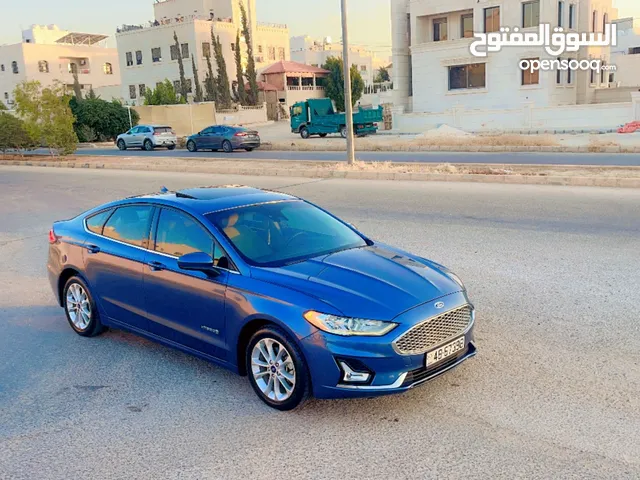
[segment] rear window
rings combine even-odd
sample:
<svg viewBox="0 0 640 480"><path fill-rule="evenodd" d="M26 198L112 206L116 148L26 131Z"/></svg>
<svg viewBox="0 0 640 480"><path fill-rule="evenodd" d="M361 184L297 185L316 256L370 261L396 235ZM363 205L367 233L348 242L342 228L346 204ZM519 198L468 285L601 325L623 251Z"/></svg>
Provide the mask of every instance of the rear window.
<svg viewBox="0 0 640 480"><path fill-rule="evenodd" d="M87 229L92 232L101 235L103 231L104 224L113 212L113 208L108 210L104 211L87 218L86 223Z"/></svg>
<svg viewBox="0 0 640 480"><path fill-rule="evenodd" d="M154 127L154 131L161 134L164 133L171 133L172 131L171 127Z"/></svg>
<svg viewBox="0 0 640 480"><path fill-rule="evenodd" d="M143 205L138 206L128 206L118 208L109 219L105 225L103 231L103 235L109 238L133 245L147 248L151 219L152 207Z"/></svg>

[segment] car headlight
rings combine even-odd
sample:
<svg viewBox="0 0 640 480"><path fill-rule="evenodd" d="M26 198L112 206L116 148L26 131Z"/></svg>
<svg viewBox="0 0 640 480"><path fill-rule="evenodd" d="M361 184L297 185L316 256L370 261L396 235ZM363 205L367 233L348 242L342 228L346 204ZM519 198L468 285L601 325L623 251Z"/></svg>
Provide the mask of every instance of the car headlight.
<svg viewBox="0 0 640 480"><path fill-rule="evenodd" d="M343 317L330 314L325 314L313 311L308 311L303 315L306 320L317 328L328 333L344 336L382 336L394 329L398 324L392 322L355 318Z"/></svg>

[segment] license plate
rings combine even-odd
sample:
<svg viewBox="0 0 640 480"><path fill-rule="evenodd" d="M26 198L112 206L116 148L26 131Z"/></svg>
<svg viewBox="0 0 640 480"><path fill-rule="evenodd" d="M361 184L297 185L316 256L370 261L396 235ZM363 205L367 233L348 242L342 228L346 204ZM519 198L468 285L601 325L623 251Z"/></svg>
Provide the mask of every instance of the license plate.
<svg viewBox="0 0 640 480"><path fill-rule="evenodd" d="M452 356L461 351L465 349L465 337L461 337L437 349L427 353L426 360L426 366L428 367L440 362L447 358Z"/></svg>

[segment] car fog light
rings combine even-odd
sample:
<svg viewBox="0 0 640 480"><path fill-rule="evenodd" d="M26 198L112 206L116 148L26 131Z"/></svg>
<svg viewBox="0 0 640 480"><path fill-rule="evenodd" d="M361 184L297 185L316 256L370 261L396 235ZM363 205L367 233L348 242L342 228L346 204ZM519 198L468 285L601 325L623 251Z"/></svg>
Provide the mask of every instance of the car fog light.
<svg viewBox="0 0 640 480"><path fill-rule="evenodd" d="M364 383L369 381L371 374L367 372L360 372L352 370L346 363L341 361L340 364L343 371L343 376L342 381L346 383Z"/></svg>

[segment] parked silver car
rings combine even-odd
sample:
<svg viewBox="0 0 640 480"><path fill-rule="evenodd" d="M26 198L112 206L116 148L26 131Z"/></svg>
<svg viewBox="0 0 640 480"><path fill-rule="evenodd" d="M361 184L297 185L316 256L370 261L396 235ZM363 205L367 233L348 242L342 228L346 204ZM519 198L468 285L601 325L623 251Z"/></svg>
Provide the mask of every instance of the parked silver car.
<svg viewBox="0 0 640 480"><path fill-rule="evenodd" d="M121 151L131 147L137 147L145 150L150 151L157 147L165 147L171 150L175 149L177 144L177 136L170 126L162 125L139 125L118 136L116 140L116 144Z"/></svg>

